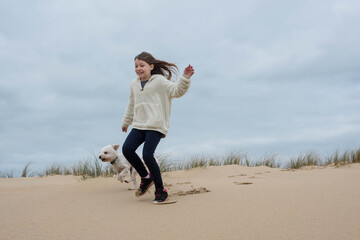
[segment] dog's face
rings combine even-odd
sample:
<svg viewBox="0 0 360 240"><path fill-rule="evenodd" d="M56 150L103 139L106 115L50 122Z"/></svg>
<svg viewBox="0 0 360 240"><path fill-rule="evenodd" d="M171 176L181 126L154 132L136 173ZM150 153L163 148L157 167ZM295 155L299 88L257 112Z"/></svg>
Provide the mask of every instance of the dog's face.
<svg viewBox="0 0 360 240"><path fill-rule="evenodd" d="M99 159L103 161L104 162L110 162L116 159L117 155L117 151L119 147L118 143L117 145L108 145L102 148L101 153L100 151Z"/></svg>

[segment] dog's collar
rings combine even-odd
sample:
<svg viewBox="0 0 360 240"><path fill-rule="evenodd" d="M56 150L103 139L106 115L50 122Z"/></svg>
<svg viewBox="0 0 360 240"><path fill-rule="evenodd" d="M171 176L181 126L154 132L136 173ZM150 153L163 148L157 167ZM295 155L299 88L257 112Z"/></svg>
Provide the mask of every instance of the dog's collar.
<svg viewBox="0 0 360 240"><path fill-rule="evenodd" d="M113 165L115 163L118 158L117 156L113 161L109 162Z"/></svg>

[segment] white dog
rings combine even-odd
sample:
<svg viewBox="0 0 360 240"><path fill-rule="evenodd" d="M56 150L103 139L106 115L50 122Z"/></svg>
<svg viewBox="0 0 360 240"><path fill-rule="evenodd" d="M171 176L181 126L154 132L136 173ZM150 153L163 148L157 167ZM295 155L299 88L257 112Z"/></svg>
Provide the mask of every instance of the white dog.
<svg viewBox="0 0 360 240"><path fill-rule="evenodd" d="M118 173L117 178L119 181L128 183L133 182L133 186L128 189L131 190L135 190L137 185L136 178L136 170L132 166L121 153L119 155L117 151L119 147L118 143L117 145L108 145L102 148L99 157L103 162L108 162L113 165L113 166ZM130 176L130 180L125 180L125 176L128 172Z"/></svg>

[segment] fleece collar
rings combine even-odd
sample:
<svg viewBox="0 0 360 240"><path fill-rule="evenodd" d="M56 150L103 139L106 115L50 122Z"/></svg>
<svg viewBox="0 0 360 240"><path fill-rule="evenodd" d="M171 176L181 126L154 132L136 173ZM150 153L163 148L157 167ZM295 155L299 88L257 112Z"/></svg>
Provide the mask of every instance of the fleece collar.
<svg viewBox="0 0 360 240"><path fill-rule="evenodd" d="M150 79L147 81L150 82L151 81L158 76L163 76L160 74L154 74L152 75L151 75ZM138 78L137 76L137 80L140 81L141 81L139 76Z"/></svg>

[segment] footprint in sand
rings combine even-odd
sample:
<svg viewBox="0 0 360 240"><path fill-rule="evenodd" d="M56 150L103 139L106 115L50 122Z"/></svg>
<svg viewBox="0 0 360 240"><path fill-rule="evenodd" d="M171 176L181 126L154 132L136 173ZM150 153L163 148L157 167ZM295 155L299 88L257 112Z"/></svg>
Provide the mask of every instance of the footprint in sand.
<svg viewBox="0 0 360 240"><path fill-rule="evenodd" d="M243 176L248 176L245 174L237 174L239 175L235 175L227 176L230 178L240 177Z"/></svg>
<svg viewBox="0 0 360 240"><path fill-rule="evenodd" d="M239 185L249 185L254 183L251 182L234 182L234 184Z"/></svg>
<svg viewBox="0 0 360 240"><path fill-rule="evenodd" d="M272 173L270 171L266 171L262 173L261 172L257 172L253 174L261 175L265 173L265 174L268 173Z"/></svg>
<svg viewBox="0 0 360 240"><path fill-rule="evenodd" d="M200 188L193 189L188 191L181 191L171 194L173 196L183 196L195 194L198 194L210 192L210 190L209 190L204 187L200 187Z"/></svg>
<svg viewBox="0 0 360 240"><path fill-rule="evenodd" d="M175 184L179 185L182 185L191 184L191 182L182 182L178 183Z"/></svg>

